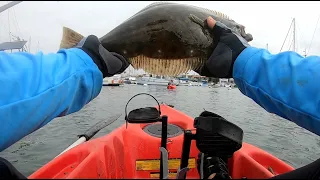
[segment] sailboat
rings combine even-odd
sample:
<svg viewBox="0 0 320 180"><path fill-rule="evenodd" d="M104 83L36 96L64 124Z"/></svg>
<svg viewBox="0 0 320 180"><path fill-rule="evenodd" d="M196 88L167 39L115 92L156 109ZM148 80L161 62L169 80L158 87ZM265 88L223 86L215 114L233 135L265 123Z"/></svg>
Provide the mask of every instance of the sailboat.
<svg viewBox="0 0 320 180"><path fill-rule="evenodd" d="M297 47L296 34L296 18L293 18L292 20L289 28L283 43L280 49L280 53L281 52L283 48L289 34L292 27L292 29L293 37L290 45L288 49L289 50L291 50L298 53ZM313 35L308 48L308 53L309 53L315 33L317 29L318 24L320 17L320 15L319 15L314 31ZM303 51L303 56L306 57L307 55L307 50L305 47ZM267 46L268 48L268 43ZM292 46L292 50L291 48Z"/></svg>
<svg viewBox="0 0 320 180"><path fill-rule="evenodd" d="M4 42L0 43L0 51L8 51L12 52L12 50L16 50L20 52L28 52L27 41L23 39L22 39L18 36L14 36L10 31L10 24L9 27L10 41L8 42ZM0 13L5 11L8 10L14 6L22 2L23 1L13 1L11 2L6 4L0 7ZM15 41L11 41L12 38ZM10 23L9 21L8 23ZM9 13L8 14L9 16Z"/></svg>
<svg viewBox="0 0 320 180"><path fill-rule="evenodd" d="M287 39L290 32L291 28L293 28L292 33L293 33L293 37L290 45L288 50L290 50L290 49L292 45L292 51L295 51L296 53L296 21L294 17L291 22L290 26L287 33L282 45L280 49L280 53L281 52Z"/></svg>

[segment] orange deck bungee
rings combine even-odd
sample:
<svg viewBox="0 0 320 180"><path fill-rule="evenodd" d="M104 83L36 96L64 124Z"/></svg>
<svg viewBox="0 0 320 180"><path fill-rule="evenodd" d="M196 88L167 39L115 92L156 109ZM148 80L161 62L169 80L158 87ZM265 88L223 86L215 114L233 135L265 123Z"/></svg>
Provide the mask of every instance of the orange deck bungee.
<svg viewBox="0 0 320 180"><path fill-rule="evenodd" d="M54 159L29 176L29 178L125 178L159 178L160 154L159 150L161 138L152 136L146 133L143 128L149 124L128 124L128 128L125 124L106 135L89 141L88 141L73 148ZM278 175L295 169L274 156L254 146L247 143L243 143L242 148L234 153L233 157L229 160L228 165L232 178L240 178L244 177L251 178L268 178L274 176L271 172ZM179 167L182 149L183 139L183 132L175 137L168 137L167 149L169 153L169 169L170 171L169 178L174 178ZM193 129L193 119L185 114L175 109L161 103L161 115L168 115L168 124L173 124L183 129ZM194 141L192 141L190 153L189 164L190 171L188 171L187 178L200 178L196 166L196 162L199 152Z"/></svg>

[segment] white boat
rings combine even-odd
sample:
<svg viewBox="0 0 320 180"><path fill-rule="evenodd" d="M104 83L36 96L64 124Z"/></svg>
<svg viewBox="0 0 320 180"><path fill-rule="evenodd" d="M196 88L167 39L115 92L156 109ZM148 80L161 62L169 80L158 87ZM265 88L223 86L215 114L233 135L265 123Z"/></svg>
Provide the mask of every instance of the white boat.
<svg viewBox="0 0 320 180"><path fill-rule="evenodd" d="M192 82L192 80L189 84L189 86L202 86L202 83L198 82Z"/></svg>
<svg viewBox="0 0 320 180"><path fill-rule="evenodd" d="M129 79L131 82L131 84L137 84L137 81L135 77L129 77Z"/></svg>
<svg viewBox="0 0 320 180"><path fill-rule="evenodd" d="M103 79L103 86L119 86L123 84L123 80L121 79L121 75L115 75L111 77L107 77Z"/></svg>
<svg viewBox="0 0 320 180"><path fill-rule="evenodd" d="M126 77L123 82L126 84L137 84L136 78L134 77Z"/></svg>
<svg viewBox="0 0 320 180"><path fill-rule="evenodd" d="M170 80L165 79L161 78L149 77L142 77L137 79L137 84L140 85L154 85L163 86L167 86ZM174 83L175 84L178 84L176 83L175 82L174 80Z"/></svg>
<svg viewBox="0 0 320 180"><path fill-rule="evenodd" d="M179 78L179 86L189 86L190 85L189 78Z"/></svg>

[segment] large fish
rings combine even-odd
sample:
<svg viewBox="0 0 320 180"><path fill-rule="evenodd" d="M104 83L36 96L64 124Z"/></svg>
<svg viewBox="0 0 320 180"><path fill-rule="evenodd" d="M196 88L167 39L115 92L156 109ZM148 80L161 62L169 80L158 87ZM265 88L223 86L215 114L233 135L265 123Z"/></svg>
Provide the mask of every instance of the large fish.
<svg viewBox="0 0 320 180"><path fill-rule="evenodd" d="M249 42L253 40L252 35L245 32L245 26L239 24L224 14L219 12L189 5L165 2L153 3L143 9L100 38L102 45L109 51L118 53L126 57L131 64L136 69L142 69L150 74L159 75L175 76L193 70L195 71L203 65L213 51L213 36L208 30L204 28L204 20L209 16L213 17L214 19L223 23ZM79 42L84 36L68 28L64 27L63 32L63 37L59 48L70 48Z"/></svg>

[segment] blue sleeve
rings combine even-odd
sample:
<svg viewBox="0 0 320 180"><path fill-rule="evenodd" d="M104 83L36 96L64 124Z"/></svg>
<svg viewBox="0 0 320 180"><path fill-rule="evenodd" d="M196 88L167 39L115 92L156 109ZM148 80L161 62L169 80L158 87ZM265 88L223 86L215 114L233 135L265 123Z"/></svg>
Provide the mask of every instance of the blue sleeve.
<svg viewBox="0 0 320 180"><path fill-rule="evenodd" d="M265 50L252 47L248 47L241 53L235 62L234 66L233 75L235 82L242 93L253 100L267 111L278 115L293 122L302 127L320 136L320 58L317 56L310 56L305 58L294 52L284 52L274 55Z"/></svg>
<svg viewBox="0 0 320 180"><path fill-rule="evenodd" d="M1 121L0 132L0 151L10 146L25 136L31 133L45 125L53 119L57 117L62 116L78 111L99 94L102 87L102 74L89 56L85 52L80 49L72 48L73 49L61 50L59 52L45 55L41 53L35 55L23 52L17 53L8 53L0 52L0 117Z"/></svg>

